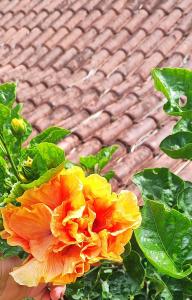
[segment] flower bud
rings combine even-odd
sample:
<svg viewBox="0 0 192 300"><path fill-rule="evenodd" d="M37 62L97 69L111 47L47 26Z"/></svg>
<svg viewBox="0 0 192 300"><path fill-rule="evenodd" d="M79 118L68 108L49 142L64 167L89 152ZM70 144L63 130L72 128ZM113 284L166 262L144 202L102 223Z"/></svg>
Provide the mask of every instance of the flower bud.
<svg viewBox="0 0 192 300"><path fill-rule="evenodd" d="M13 118L11 122L12 130L13 134L17 136L23 136L26 131L26 125L23 119L19 118L14 118L14 120Z"/></svg>

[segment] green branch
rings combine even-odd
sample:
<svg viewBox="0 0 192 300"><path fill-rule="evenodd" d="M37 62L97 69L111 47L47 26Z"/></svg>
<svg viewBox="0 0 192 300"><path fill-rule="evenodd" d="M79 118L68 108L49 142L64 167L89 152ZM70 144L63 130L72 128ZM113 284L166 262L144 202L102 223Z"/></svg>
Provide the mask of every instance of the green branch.
<svg viewBox="0 0 192 300"><path fill-rule="evenodd" d="M0 133L0 140L6 152L8 158L12 167L16 177L18 178L16 179L19 179L19 175L16 167L10 152L4 140L2 133Z"/></svg>

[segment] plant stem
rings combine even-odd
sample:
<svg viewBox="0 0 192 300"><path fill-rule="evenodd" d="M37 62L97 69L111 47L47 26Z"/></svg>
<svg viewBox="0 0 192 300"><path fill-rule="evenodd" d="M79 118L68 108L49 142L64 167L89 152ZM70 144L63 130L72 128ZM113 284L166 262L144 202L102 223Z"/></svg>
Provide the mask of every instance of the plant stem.
<svg viewBox="0 0 192 300"><path fill-rule="evenodd" d="M19 177L17 169L11 155L9 150L4 140L2 133L0 133L0 140L2 143L4 148L5 148L7 155L8 158L12 167L16 177L17 177L18 180L19 178Z"/></svg>

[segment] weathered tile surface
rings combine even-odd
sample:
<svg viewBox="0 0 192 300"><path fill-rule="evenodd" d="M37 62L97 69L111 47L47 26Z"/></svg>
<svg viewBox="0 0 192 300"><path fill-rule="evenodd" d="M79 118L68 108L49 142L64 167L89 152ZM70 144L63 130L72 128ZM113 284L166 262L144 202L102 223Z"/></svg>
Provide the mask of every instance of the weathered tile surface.
<svg viewBox="0 0 192 300"><path fill-rule="evenodd" d="M115 188L129 186L132 190L136 189L130 180L133 173L147 166L167 166L189 180L192 168L190 163L174 161L160 152L158 147L161 140L168 135L175 122L174 118L168 118L162 111L163 98L158 94L154 92L150 75L151 69L156 66L192 66L191 54L192 44L192 0L144 0L44 0L1 0L0 5L0 77L2 82L14 80L18 81L18 101L25 103L24 114L33 124L35 131L40 131L53 124L72 129L72 135L66 138L61 144L70 159L77 161L79 156L97 152L103 146L115 143L119 145L119 149L109 167L113 167L117 175L113 182Z"/></svg>

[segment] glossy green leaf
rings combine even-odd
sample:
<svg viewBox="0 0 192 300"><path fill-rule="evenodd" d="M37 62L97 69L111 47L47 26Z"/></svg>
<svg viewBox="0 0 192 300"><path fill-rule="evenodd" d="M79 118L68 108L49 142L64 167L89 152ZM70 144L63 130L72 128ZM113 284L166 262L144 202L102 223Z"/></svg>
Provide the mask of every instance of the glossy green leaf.
<svg viewBox="0 0 192 300"><path fill-rule="evenodd" d="M52 127L48 128L44 131L38 135L33 138L30 143L31 146L44 142L54 143L58 143L59 141L65 137L70 134L70 131L66 129L58 127Z"/></svg>
<svg viewBox="0 0 192 300"><path fill-rule="evenodd" d="M178 132L174 134L169 136L162 141L160 145L161 150L163 151L169 156L176 159L177 158L187 159L192 160L192 133L190 132Z"/></svg>
<svg viewBox="0 0 192 300"><path fill-rule="evenodd" d="M151 264L161 272L169 276L176 278L183 278L192 272L192 242L191 244L192 236L192 223L188 218L181 213L173 209L168 209L168 207L158 201L147 200L142 210L142 224L140 228L135 231L136 238L139 245L144 254Z"/></svg>
<svg viewBox="0 0 192 300"><path fill-rule="evenodd" d="M152 169L146 169L134 175L133 182L138 186L141 191L142 195L144 199L157 200L162 202L165 203L171 207L176 205L177 203L177 198L179 194L184 188L184 181L179 177L169 171L169 169L165 168L156 168Z"/></svg>
<svg viewBox="0 0 192 300"><path fill-rule="evenodd" d="M13 104L16 98L16 83L10 82L11 83L7 83L0 85L0 103L10 107L12 107Z"/></svg>
<svg viewBox="0 0 192 300"><path fill-rule="evenodd" d="M171 115L175 115L188 117L192 117L192 88L191 84L192 80L192 71L182 68L157 68L152 71L152 76L154 80L155 87L158 91L162 92L167 99L167 103L164 106L165 111ZM186 97L186 103L182 103L181 99L182 95Z"/></svg>
<svg viewBox="0 0 192 300"><path fill-rule="evenodd" d="M189 218L192 218L192 187L186 187L179 195L178 199L177 203L178 201L178 206L179 210L183 211Z"/></svg>
<svg viewBox="0 0 192 300"><path fill-rule="evenodd" d="M0 128L2 127L9 117L10 113L10 109L6 106L4 104L0 103Z"/></svg>
<svg viewBox="0 0 192 300"><path fill-rule="evenodd" d="M35 187L38 187L43 184L47 182L53 177L57 174L63 169L64 165L64 163L61 163L60 165L55 168L53 168L44 173L44 174L37 179L29 183L25 184L21 184L21 188L23 188L25 190L31 189Z"/></svg>
<svg viewBox="0 0 192 300"><path fill-rule="evenodd" d="M40 176L50 169L55 168L65 161L65 155L63 150L55 145L51 143L43 142L45 143L41 143L34 147L33 152L34 150L34 155L32 165L32 169L33 173L37 176Z"/></svg>

